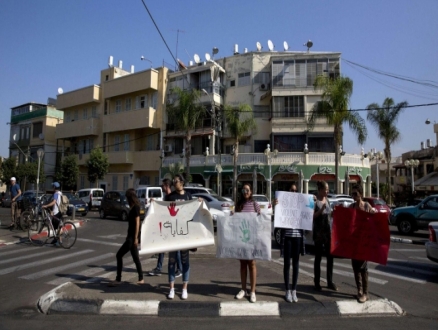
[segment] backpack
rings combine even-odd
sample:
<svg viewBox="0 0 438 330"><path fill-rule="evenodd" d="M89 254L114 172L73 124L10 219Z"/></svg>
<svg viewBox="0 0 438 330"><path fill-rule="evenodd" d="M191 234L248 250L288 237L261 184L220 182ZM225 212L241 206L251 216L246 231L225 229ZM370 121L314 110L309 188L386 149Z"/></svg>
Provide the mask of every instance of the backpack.
<svg viewBox="0 0 438 330"><path fill-rule="evenodd" d="M67 196L62 194L61 197L61 201L60 205L58 205L59 212L63 213L61 214L66 214L68 209L69 204L69 200Z"/></svg>

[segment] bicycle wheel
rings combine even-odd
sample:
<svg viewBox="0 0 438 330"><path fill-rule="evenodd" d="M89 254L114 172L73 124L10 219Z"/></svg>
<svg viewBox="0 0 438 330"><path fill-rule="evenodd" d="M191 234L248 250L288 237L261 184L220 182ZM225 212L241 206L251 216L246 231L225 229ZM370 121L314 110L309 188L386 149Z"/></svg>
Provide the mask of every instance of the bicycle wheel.
<svg viewBox="0 0 438 330"><path fill-rule="evenodd" d="M47 241L50 235L50 230L48 226L45 221L44 221L40 218L36 219L34 219L30 220L28 227L28 237L32 244L38 246L43 246Z"/></svg>
<svg viewBox="0 0 438 330"><path fill-rule="evenodd" d="M29 228L29 223L33 217L32 212L28 211L25 211L21 213L20 218L20 226L23 231L27 231Z"/></svg>
<svg viewBox="0 0 438 330"><path fill-rule="evenodd" d="M60 233L58 234L59 240L60 245L65 249L69 249L75 244L77 236L77 231L76 227L73 222L69 221L66 221L60 229Z"/></svg>

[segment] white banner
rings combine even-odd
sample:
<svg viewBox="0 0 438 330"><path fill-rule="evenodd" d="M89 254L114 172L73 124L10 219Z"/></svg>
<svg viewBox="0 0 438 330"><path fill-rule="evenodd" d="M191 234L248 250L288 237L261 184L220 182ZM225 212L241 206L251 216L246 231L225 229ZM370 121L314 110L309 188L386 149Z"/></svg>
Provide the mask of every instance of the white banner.
<svg viewBox="0 0 438 330"><path fill-rule="evenodd" d="M271 260L271 221L269 216L265 215L258 215L254 213L234 213L234 216L227 216L219 218L217 224L217 252L216 256L219 258L229 258L247 260L251 260L255 259L262 260Z"/></svg>
<svg viewBox="0 0 438 330"><path fill-rule="evenodd" d="M204 202L200 202L196 200L191 201L173 202L152 201L149 207L148 213L143 222L141 228L141 245L140 254L149 254L191 249L204 246L214 245L214 229L211 215Z"/></svg>
<svg viewBox="0 0 438 330"><path fill-rule="evenodd" d="M313 217L314 211L314 202L313 195L289 192L276 191L275 196L278 200L278 204L275 206L274 227L277 228L286 228L312 230Z"/></svg>

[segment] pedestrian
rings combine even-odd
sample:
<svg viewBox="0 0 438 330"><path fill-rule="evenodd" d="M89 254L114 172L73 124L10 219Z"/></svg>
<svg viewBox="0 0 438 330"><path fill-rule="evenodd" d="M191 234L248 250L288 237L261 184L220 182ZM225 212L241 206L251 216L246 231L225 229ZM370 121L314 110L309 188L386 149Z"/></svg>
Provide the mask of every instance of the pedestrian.
<svg viewBox="0 0 438 330"><path fill-rule="evenodd" d="M241 290L236 294L235 299L242 299L244 296L250 296L250 302L255 303L256 301L256 296L255 292L256 286L256 279L257 273L255 260L240 260L240 268L241 286ZM239 199L235 208L236 212L246 212L260 214L260 207L258 203L253 199L252 192L252 187L250 183L245 183L242 188L242 195L240 199ZM249 295L246 288L247 284L247 277L248 271L249 269L251 291Z"/></svg>
<svg viewBox="0 0 438 330"><path fill-rule="evenodd" d="M18 183L16 183L16 179L15 177L11 177L10 181L11 185L10 189L11 203L11 223L9 227L11 229L17 226L19 221L20 214L20 210L18 206L18 200L19 202L22 198L22 192L20 187Z"/></svg>
<svg viewBox="0 0 438 330"><path fill-rule="evenodd" d="M134 189L131 188L126 191L125 196L130 208L128 216L128 227L127 236L125 241L116 254L117 264L117 273L115 281L110 282L107 286L116 286L121 284L121 277L123 265L123 256L130 251L137 270L138 276L137 284L144 284L142 266L140 261L138 247L140 239L140 203Z"/></svg>
<svg viewBox="0 0 438 330"><path fill-rule="evenodd" d="M335 291L339 291L336 285L333 281L333 264L334 262L333 257L330 253L331 239L331 229L330 222L331 210L327 195L329 191L328 184L324 181L318 181L317 186L318 190L315 205L313 219L313 237L315 248L314 271L314 286L317 291L321 291L322 289L320 282L321 267L320 269L322 256L325 255L327 260L327 288Z"/></svg>
<svg viewBox="0 0 438 330"><path fill-rule="evenodd" d="M164 259L164 253L159 253L156 268L149 272L148 274L151 276L161 276L162 271L162 266ZM166 178L162 180L162 184L161 186L163 193L164 200L166 200L166 196L170 194L172 191L171 189L172 183L171 179ZM180 251L178 251L176 256L177 262L177 270L175 273L175 277L181 277L182 275L182 269L181 256Z"/></svg>
<svg viewBox="0 0 438 330"><path fill-rule="evenodd" d="M368 272L367 261L361 260L352 259L352 266L355 280L357 288L357 298L358 302L363 303L368 300ZM368 213L376 213L376 209L371 206L368 202L362 200L363 193L363 189L361 185L355 184L352 188L352 192L351 194L355 202L348 207L358 210L364 211Z"/></svg>
<svg viewBox="0 0 438 330"><path fill-rule="evenodd" d="M54 188L54 192L52 200L47 204L42 206L42 208L50 208L52 211L52 216L54 216L54 218L52 217L51 219L54 229L58 229L59 223L62 219L62 212L61 212L59 207L61 203L62 193L60 190L60 185L58 182L54 182L53 181L52 186ZM59 244L56 238L56 236L51 243L51 244L55 244L59 247Z"/></svg>
<svg viewBox="0 0 438 330"><path fill-rule="evenodd" d="M189 250L180 250L182 251L175 251L169 252L168 271L168 277L170 288L168 299L174 299L175 293L174 285L175 277L175 269L177 260L177 256L178 252L179 252L181 256L182 270L182 277L183 283L181 299L186 300L188 297L188 293L187 289L188 285L190 271L189 254ZM165 196L165 201L175 202L178 201L188 201L193 199L190 193L184 190L185 179L182 175L178 174L174 176L173 183L175 190L169 194Z"/></svg>

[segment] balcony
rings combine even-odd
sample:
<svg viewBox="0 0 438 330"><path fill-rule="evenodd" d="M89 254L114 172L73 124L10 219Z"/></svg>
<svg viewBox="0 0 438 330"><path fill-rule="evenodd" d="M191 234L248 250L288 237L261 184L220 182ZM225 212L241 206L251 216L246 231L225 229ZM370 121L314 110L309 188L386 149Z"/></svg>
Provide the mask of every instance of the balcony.
<svg viewBox="0 0 438 330"><path fill-rule="evenodd" d="M194 132L201 131L201 132L207 129L209 130L210 132L214 125L212 118L203 118L205 119L198 120L198 121L195 126ZM166 130L167 132L176 130L176 125L174 124L169 123L167 124L166 125Z"/></svg>
<svg viewBox="0 0 438 330"><path fill-rule="evenodd" d="M157 151L136 151L134 154L134 161L133 170L136 171L155 171L159 170L161 163L160 154L161 156L161 151L159 150Z"/></svg>
<svg viewBox="0 0 438 330"><path fill-rule="evenodd" d="M104 89L105 98L110 98L122 95L134 93L135 92L149 89L158 90L158 71L151 69L152 70L142 71L137 73L131 74L124 76L105 82Z"/></svg>
<svg viewBox="0 0 438 330"><path fill-rule="evenodd" d="M65 122L56 126L56 139L66 139L74 137L94 136L98 136L101 128L101 126L99 118L91 118L87 120L82 120L67 122Z"/></svg>
<svg viewBox="0 0 438 330"><path fill-rule="evenodd" d="M85 104L94 102L99 103L100 101L100 86L94 85L64 93L57 96L57 109L64 109Z"/></svg>
<svg viewBox="0 0 438 330"><path fill-rule="evenodd" d="M157 128L156 114L156 110L150 107L148 108L121 112L119 113L114 113L107 115L103 115L103 133L122 131L145 128Z"/></svg>
<svg viewBox="0 0 438 330"><path fill-rule="evenodd" d="M116 151L112 152L107 152L106 154L108 157L108 162L111 164L133 164L134 162L134 153L130 151Z"/></svg>

